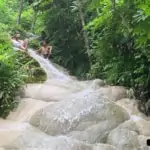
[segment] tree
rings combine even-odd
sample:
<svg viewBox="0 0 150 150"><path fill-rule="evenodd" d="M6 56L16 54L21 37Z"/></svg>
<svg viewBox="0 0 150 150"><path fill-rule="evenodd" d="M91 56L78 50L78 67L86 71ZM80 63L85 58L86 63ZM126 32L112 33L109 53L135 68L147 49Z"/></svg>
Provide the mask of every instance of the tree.
<svg viewBox="0 0 150 150"><path fill-rule="evenodd" d="M112 0L113 6L114 11L116 7L116 0Z"/></svg>
<svg viewBox="0 0 150 150"><path fill-rule="evenodd" d="M38 15L38 10L39 12L38 7L39 6L34 6L33 8L34 12L33 19L31 27L31 32L34 33L35 26Z"/></svg>
<svg viewBox="0 0 150 150"><path fill-rule="evenodd" d="M18 13L17 24L20 24L22 11L23 11L23 0L19 0L19 6Z"/></svg>
<svg viewBox="0 0 150 150"><path fill-rule="evenodd" d="M81 22L82 26L83 34L84 39L86 48L88 53L90 49L89 44L88 36L86 30L84 29L85 25L85 21L84 16L82 9L83 8L82 5L82 0L77 0L78 6L77 4L78 9Z"/></svg>
<svg viewBox="0 0 150 150"><path fill-rule="evenodd" d="M48 9L45 7L49 6L50 3L51 5L52 0L28 0L29 5L31 5L34 11L32 24L31 27L31 32L33 32L34 33L36 21L37 21L38 13L43 10L44 7L46 11Z"/></svg>
<svg viewBox="0 0 150 150"><path fill-rule="evenodd" d="M32 24L31 25L31 32L34 33L35 26L38 15L38 12L41 10L39 9L41 2L42 4L42 0L34 1L35 0L31 0L33 1L29 0L29 3L32 7L34 11Z"/></svg>

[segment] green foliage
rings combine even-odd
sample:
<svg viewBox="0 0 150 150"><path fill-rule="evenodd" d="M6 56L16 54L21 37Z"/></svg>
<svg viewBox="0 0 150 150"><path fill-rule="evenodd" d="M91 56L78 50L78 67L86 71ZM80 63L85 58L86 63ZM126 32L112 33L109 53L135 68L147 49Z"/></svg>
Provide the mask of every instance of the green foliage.
<svg viewBox="0 0 150 150"><path fill-rule="evenodd" d="M16 70L10 67L5 65L5 64L1 62L0 69L0 116L2 117L6 117L12 109L14 109L17 104L16 98L17 94L16 91L17 93L23 83L23 81L20 75L20 72L18 71L14 71Z"/></svg>
<svg viewBox="0 0 150 150"><path fill-rule="evenodd" d="M150 97L150 51L149 53L150 45L150 1L130 0L117 0L119 1L111 0L80 0L83 8L83 16L86 24L85 29L88 30L88 35L90 38L90 51L87 52L83 36L83 31L81 23L81 16L79 10L79 5L77 0L33 0L29 0L25 1L20 25L16 25L16 22L18 14L18 6L15 0L10 1L6 4L6 0L0 0L0 18L1 16L0 29L1 34L0 41L0 49L4 50L0 57L3 65L3 73L7 67L8 73L4 75L9 76L13 72L20 77L18 70L22 69L24 75L23 80L27 82L40 82L45 81L46 77L45 72L39 68L39 64L34 60L33 60L27 55L22 53L17 54L17 59L14 55L10 47L10 43L8 38L4 31L12 31L13 35L17 30L21 34L23 38L26 37L26 31L30 30L32 25L35 23L35 33L41 34L39 33L44 30L48 36L50 43L53 47L52 53L53 57L52 56L53 61L67 68L72 74L77 76L81 79L86 77L91 79L98 78L106 79L109 84L122 85L131 88L135 91L136 97L146 102ZM34 40L30 44L31 48L38 49L39 47L39 40ZM16 69L15 66L18 66L21 69ZM14 72L14 69L18 71Z"/></svg>
<svg viewBox="0 0 150 150"><path fill-rule="evenodd" d="M25 78L24 79L26 83L40 83L46 81L47 77L47 76L44 70L40 67L39 63L27 54L27 53L18 52L16 53L18 61L18 66L20 66L25 75Z"/></svg>
<svg viewBox="0 0 150 150"><path fill-rule="evenodd" d="M1 23L5 23L4 24L9 22L10 24L11 20L11 15L8 13L10 13L9 10L6 5L4 0L1 0L0 3L0 13L1 19Z"/></svg>
<svg viewBox="0 0 150 150"><path fill-rule="evenodd" d="M8 27L9 28L7 24L0 23L0 32L1 34L6 31L8 31Z"/></svg>
<svg viewBox="0 0 150 150"><path fill-rule="evenodd" d="M22 14L21 23L22 29L23 27L26 31L30 31L31 29L32 22L33 18L33 14L34 12L32 8L30 7L26 9L25 9Z"/></svg>
<svg viewBox="0 0 150 150"><path fill-rule="evenodd" d="M14 35L17 33L20 33L22 39L23 37L23 39L26 38L26 32L24 28L20 25L14 24L16 25L14 25L10 27L9 26L9 30L13 36Z"/></svg>
<svg viewBox="0 0 150 150"><path fill-rule="evenodd" d="M15 63L17 59L11 46L11 45L6 43L6 38L5 36L2 37L5 37L3 40L1 36L0 43L0 116L2 117L6 117L10 111L11 110L15 107L17 103L16 99L17 93L16 93L20 88L23 84L23 78L19 68L15 64ZM7 41L8 43L9 41L9 40Z"/></svg>
<svg viewBox="0 0 150 150"><path fill-rule="evenodd" d="M45 14L46 16L47 12L40 12L37 18L35 26L35 32L36 34L40 34L44 29L45 31L45 24L46 20L45 19Z"/></svg>
<svg viewBox="0 0 150 150"><path fill-rule="evenodd" d="M147 6L150 2L145 3L136 1L120 1L116 2L115 12L112 3L109 1L104 0L99 3L96 3L96 5L92 5L92 9L99 9L98 16L86 26L92 39L90 55L92 62L91 70L89 72L88 77L93 78L98 77L107 79L108 83L112 83L116 85L123 85L128 87L132 87L135 91L136 97L143 100L147 100L150 96L150 89L149 91L150 83L150 57L149 48L150 32L149 27L150 15L149 10Z"/></svg>
<svg viewBox="0 0 150 150"><path fill-rule="evenodd" d="M49 37L50 43L53 47L52 56L53 54L53 61L61 65L70 70L71 73L79 77L84 76L87 71L88 71L89 67L89 62L85 47L83 36L81 23L80 18L77 13L73 12L71 7L73 1L71 0L62 0L61 2L57 0L54 0L47 11L46 16L45 14L46 26L46 31Z"/></svg>
<svg viewBox="0 0 150 150"><path fill-rule="evenodd" d="M8 33L2 32L1 31L0 42L0 117L4 117L5 118L9 113L9 112L17 106L18 102L16 98L20 90L25 83L37 83L45 81L47 77L45 72L42 68L41 70L39 63L33 59L27 54L22 52L16 51L16 52L12 49L12 45L8 35Z"/></svg>
<svg viewBox="0 0 150 150"><path fill-rule="evenodd" d="M45 72L42 68L41 70L39 63L33 59L25 53L19 52L14 53L14 52L10 46L4 45L0 45L0 109L0 116L5 118L9 113L9 112L17 106L18 102L16 99L17 94L25 83L40 83L46 80L47 77Z"/></svg>
<svg viewBox="0 0 150 150"><path fill-rule="evenodd" d="M36 39L31 41L30 40L29 46L34 49L37 50L40 48L40 41Z"/></svg>

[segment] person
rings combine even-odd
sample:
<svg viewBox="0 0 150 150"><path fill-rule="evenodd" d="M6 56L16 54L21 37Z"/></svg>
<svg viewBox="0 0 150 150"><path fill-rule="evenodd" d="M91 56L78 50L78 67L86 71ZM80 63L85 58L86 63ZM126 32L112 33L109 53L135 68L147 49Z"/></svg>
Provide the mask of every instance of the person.
<svg viewBox="0 0 150 150"><path fill-rule="evenodd" d="M28 40L27 39L23 40L20 39L20 35L18 32L16 35L11 38L12 42L14 46L14 47L19 48L23 50L27 50L28 46Z"/></svg>
<svg viewBox="0 0 150 150"><path fill-rule="evenodd" d="M46 40L42 42L42 46L41 47L38 51L41 55L42 54L45 59L50 57L50 56L52 52L52 46L50 46L47 40Z"/></svg>

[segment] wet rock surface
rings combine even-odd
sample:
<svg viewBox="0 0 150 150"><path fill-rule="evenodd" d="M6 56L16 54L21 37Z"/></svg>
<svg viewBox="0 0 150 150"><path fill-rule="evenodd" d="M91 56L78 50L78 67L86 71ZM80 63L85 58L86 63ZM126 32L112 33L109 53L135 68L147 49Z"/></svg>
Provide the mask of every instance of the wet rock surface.
<svg viewBox="0 0 150 150"><path fill-rule="evenodd" d="M148 136L140 135L138 136L139 144L139 149L142 150L150 150L150 147L147 146L147 140L150 139L150 135L148 138Z"/></svg>
<svg viewBox="0 0 150 150"><path fill-rule="evenodd" d="M108 143L111 145L115 146L116 147L120 150L138 150L139 146L138 135L136 132L127 130L128 129L116 129L112 131L111 131L108 137L107 142Z"/></svg>
<svg viewBox="0 0 150 150"><path fill-rule="evenodd" d="M31 117L30 123L34 126L47 133L50 135L59 135L63 134L64 135L69 133L69 136L85 141L92 143L100 142L106 135L111 130L116 127L121 123L128 119L129 119L129 115L123 109L107 99L104 98L102 94L97 91L91 90L93 89L89 89L83 91L79 93L78 97L72 99L68 98L69 99L56 103L55 103L42 109L36 113ZM83 134L80 136L81 132Z"/></svg>
<svg viewBox="0 0 150 150"><path fill-rule="evenodd" d="M7 119L11 120L15 120L21 122L28 122L33 114L37 111L47 106L47 102L43 101L30 98L24 98L20 100L20 103L15 111L12 111L7 118ZM50 104L53 102L48 103Z"/></svg>
<svg viewBox="0 0 150 150"><path fill-rule="evenodd" d="M25 97L20 100L20 104L17 109L10 113L7 120L0 120L0 150L74 150L150 150L146 144L146 140L150 137L150 123L149 118L140 113L137 108L136 100L128 99L127 89L123 87L106 85L104 81L98 79L87 81L78 81L60 71L50 63L37 55L32 51L29 50L29 54L36 59L47 73L48 79L44 84L28 84L25 90Z"/></svg>
<svg viewBox="0 0 150 150"><path fill-rule="evenodd" d="M52 85L38 84L28 84L25 90L25 94L26 92L25 97L27 98L31 98L45 101L49 102L50 101L61 101L63 97L68 96L68 95L73 93L74 91L70 89L60 87Z"/></svg>

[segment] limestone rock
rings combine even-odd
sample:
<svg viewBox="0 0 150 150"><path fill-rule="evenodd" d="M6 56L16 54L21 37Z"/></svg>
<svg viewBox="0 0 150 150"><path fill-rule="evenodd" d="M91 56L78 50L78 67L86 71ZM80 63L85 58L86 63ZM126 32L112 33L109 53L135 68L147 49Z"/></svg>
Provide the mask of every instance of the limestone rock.
<svg viewBox="0 0 150 150"><path fill-rule="evenodd" d="M118 86L106 86L104 87L100 87L99 92L103 94L108 97L108 99L113 101L117 101L123 98L127 98L127 91L124 87Z"/></svg>
<svg viewBox="0 0 150 150"><path fill-rule="evenodd" d="M99 123L92 125L86 129L82 131L73 131L68 134L68 136L74 139L77 139L78 140L87 142L91 144L98 143L106 143L106 140L109 132L117 126L116 122L112 120L105 120L107 121L102 121Z"/></svg>
<svg viewBox="0 0 150 150"><path fill-rule="evenodd" d="M74 91L71 89L67 89L57 86L52 85L38 84L28 84L25 90L25 98L30 98L39 100L48 101L58 101L62 100L62 99L70 94L72 94Z"/></svg>
<svg viewBox="0 0 150 150"><path fill-rule="evenodd" d="M48 105L49 103L39 100L37 100L29 98L23 98L25 99L21 99L18 107L12 112L11 112L7 118L7 119L12 120L14 120L22 122L28 122L31 116L38 110L39 110L44 107Z"/></svg>
<svg viewBox="0 0 150 150"><path fill-rule="evenodd" d="M116 128L120 129L124 129L128 130L133 131L139 134L139 130L138 127L134 121L130 119L131 120L128 120L121 124Z"/></svg>
<svg viewBox="0 0 150 150"><path fill-rule="evenodd" d="M138 128L140 136L141 135L150 136L150 122L143 119L138 119L140 120L136 120L135 122Z"/></svg>
<svg viewBox="0 0 150 150"><path fill-rule="evenodd" d="M108 137L107 143L116 147L120 150L137 150L139 148L138 135L136 132L131 131L124 129L113 129L115 130L111 131Z"/></svg>
<svg viewBox="0 0 150 150"><path fill-rule="evenodd" d="M17 150L15 149L22 150L34 149L43 150L92 150L92 146L78 141L77 140L73 140L63 136L55 137L47 136L46 134L42 134L39 132L31 132L26 131L28 132L23 132L23 134L17 138L17 139L5 146L6 149L12 149Z"/></svg>
<svg viewBox="0 0 150 150"><path fill-rule="evenodd" d="M81 131L82 135L80 138L83 141L87 141L90 143L95 143L93 142L104 140L105 136L114 128L115 128L121 123L128 119L129 119L128 112L127 114L125 110L120 107L114 104L113 102L106 99L98 92L100 91L95 91L91 89L88 89L81 92L76 95L76 98L71 99L71 98L53 104L42 109L36 113L31 117L30 123L34 126L47 133L50 135L60 135L67 134L77 139ZM94 138L89 136L96 134Z"/></svg>
<svg viewBox="0 0 150 150"><path fill-rule="evenodd" d="M35 150L60 150L104 150L116 150L114 147L106 144L99 144L93 145L78 141L79 140L74 140L70 138L63 136L59 136L55 137L49 136L28 124L20 123L13 122L9 121L2 120L1 122L0 129L0 136L3 137L0 142L1 143L0 145L2 148L3 146L5 150L30 150L28 149ZM4 129L7 129L2 131L2 125Z"/></svg>
<svg viewBox="0 0 150 150"><path fill-rule="evenodd" d="M150 139L150 137L145 136L143 135L139 135L138 137L139 143L140 147L139 145L139 150L150 150L150 147L148 146L147 145L147 139Z"/></svg>
<svg viewBox="0 0 150 150"><path fill-rule="evenodd" d="M100 88L100 87L105 85L105 82L104 81L99 79L95 79L92 84L92 88L96 89Z"/></svg>
<svg viewBox="0 0 150 150"><path fill-rule="evenodd" d="M122 99L118 101L117 102L116 104L122 107L131 115L136 115L140 117L146 118L147 117L138 110L137 100L125 98L123 99Z"/></svg>
<svg viewBox="0 0 150 150"><path fill-rule="evenodd" d="M33 129L29 124L25 123L20 123L12 121L1 119L0 120L0 147L4 147L7 144L12 142L19 136L20 136L21 133L27 130L29 130L29 131Z"/></svg>
<svg viewBox="0 0 150 150"><path fill-rule="evenodd" d="M97 144L95 145L93 150L120 150L115 147L111 145L107 144Z"/></svg>

